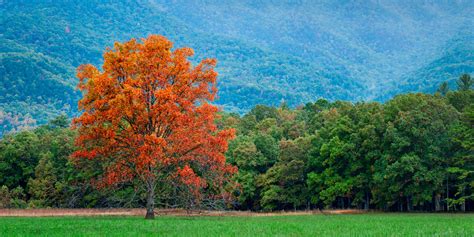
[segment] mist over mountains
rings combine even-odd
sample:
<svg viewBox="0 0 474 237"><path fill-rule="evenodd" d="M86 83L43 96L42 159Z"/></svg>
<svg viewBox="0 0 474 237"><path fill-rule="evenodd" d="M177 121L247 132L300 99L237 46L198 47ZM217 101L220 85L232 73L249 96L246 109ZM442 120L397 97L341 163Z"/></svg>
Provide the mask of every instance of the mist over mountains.
<svg viewBox="0 0 474 237"><path fill-rule="evenodd" d="M446 81L453 87L460 73L474 73L474 5L471 1L227 1L117 1L1 1L0 6L0 133L43 123L62 112L74 117L77 113L77 101L81 96L76 89L75 67L84 63L100 65L103 51L114 42L143 37L152 34L161 34L174 41L176 47L192 47L195 51L194 63L205 57L218 58L219 86L219 98L216 103L222 105L224 110L242 113L257 104L277 105L284 101L293 107L320 98L355 101L368 100L384 101L399 93L413 91L434 92L441 82Z"/></svg>

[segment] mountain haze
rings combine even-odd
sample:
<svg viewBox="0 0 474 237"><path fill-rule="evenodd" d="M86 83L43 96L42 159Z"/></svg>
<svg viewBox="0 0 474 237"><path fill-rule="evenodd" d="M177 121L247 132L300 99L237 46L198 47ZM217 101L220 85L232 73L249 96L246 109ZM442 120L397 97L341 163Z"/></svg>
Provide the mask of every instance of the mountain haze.
<svg viewBox="0 0 474 237"><path fill-rule="evenodd" d="M77 114L77 100L81 97L76 89L75 68L82 63L101 64L103 50L117 41L122 41L154 34L162 34L174 42L176 47L192 47L195 51L194 63L205 57L218 58L219 86L219 98L216 102L226 110L242 113L257 104L277 105L284 101L293 107L322 97L331 100L385 100L401 92L414 91L433 92L441 82L448 81L453 88L454 80L462 73L474 73L474 4L470 1L251 1L119 1L50 1L1 1L0 6L0 127L0 133L14 129L44 123L61 112L72 116Z"/></svg>

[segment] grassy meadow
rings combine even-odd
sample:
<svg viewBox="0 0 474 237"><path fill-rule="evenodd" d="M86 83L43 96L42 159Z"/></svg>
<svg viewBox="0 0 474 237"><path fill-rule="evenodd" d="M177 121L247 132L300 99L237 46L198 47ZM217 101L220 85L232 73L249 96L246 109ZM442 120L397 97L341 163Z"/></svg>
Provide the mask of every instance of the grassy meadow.
<svg viewBox="0 0 474 237"><path fill-rule="evenodd" d="M474 236L474 214L423 214L363 214L341 215L312 215L290 216L260 216L234 217L230 216L216 217L193 217L159 216L154 220L145 220L141 217L135 216L65 217L6 217L0 218L0 236L151 236L286 236Z"/></svg>

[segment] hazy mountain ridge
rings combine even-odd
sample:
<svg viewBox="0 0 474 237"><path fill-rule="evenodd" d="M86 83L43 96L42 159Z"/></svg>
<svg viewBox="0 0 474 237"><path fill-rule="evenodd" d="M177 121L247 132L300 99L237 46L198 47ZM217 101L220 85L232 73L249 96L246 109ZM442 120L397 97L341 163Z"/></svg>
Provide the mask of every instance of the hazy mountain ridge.
<svg viewBox="0 0 474 237"><path fill-rule="evenodd" d="M398 83L392 82L398 88L391 93L396 94L406 92L416 92L420 91L429 93L437 90L438 86L444 81L448 82L450 88L454 90L457 86L455 82L463 72L473 73L474 65L474 35L462 32L446 43L439 56L427 63L417 70L402 77ZM377 100L385 100L389 99L391 95L381 95Z"/></svg>
<svg viewBox="0 0 474 237"><path fill-rule="evenodd" d="M452 82L462 72L472 73L474 69L472 40L473 6L469 1L444 2L392 1L298 1L294 2L234 1L152 1L111 1L57 2L5 1L1 3L0 30L0 72L1 76L0 87L0 133L17 127L22 118L34 118L39 125L59 113L75 114L79 94L75 89L75 67L83 63L101 64L101 55L106 46L112 46L114 41L123 41L133 37L145 37L150 34L162 34L174 41L177 47L188 46L196 50L195 62L205 57L216 57L219 62L217 69L220 75L218 104L230 111L244 112L256 104L276 105L284 101L293 106L323 97L332 100L384 100L399 92L410 91L423 91L432 92L439 82L447 80Z"/></svg>
<svg viewBox="0 0 474 237"><path fill-rule="evenodd" d="M365 84L369 90L364 92L364 100L387 94L392 95L398 88L387 88L386 85L416 71L438 57L439 52L443 52L447 42L460 31L471 28L470 36L472 33L473 18L471 14L474 5L468 1L443 2L437 1L305 1L269 3L249 1L232 1L232 7L223 7L222 2L200 1L198 3L188 2L189 5L176 7L170 3L161 7L179 16L194 25L205 25L207 29L226 35L244 38L264 47L302 57L323 68L339 67L347 70L347 76Z"/></svg>

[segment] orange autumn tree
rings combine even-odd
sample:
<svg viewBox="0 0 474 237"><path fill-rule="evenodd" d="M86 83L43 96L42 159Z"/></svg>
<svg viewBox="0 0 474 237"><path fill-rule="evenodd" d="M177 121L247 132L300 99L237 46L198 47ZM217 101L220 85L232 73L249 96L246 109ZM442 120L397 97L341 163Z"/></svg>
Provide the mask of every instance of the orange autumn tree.
<svg viewBox="0 0 474 237"><path fill-rule="evenodd" d="M73 121L74 126L79 130L79 135L76 141L79 150L72 155L78 159L95 159L104 164L104 172L100 180L102 185L110 185L128 181L140 181L146 191L146 218L154 218L155 192L157 186L166 183L181 188L198 199L202 190L221 190L237 168L226 164L224 155L228 146L228 140L234 136L234 130L219 130L214 122L219 108L209 103L215 99L217 74L214 68L216 64L216 59L204 59L194 67L187 59L194 54L191 48L173 49L173 44L163 36L153 35L139 41L133 39L124 43L115 43L113 49L106 49L102 72L90 64L78 66L77 75L80 80L78 87L83 93L83 99L79 103L79 109L83 111L82 115Z"/></svg>

